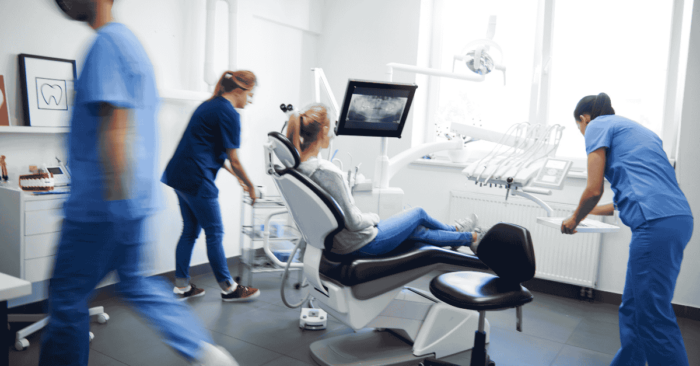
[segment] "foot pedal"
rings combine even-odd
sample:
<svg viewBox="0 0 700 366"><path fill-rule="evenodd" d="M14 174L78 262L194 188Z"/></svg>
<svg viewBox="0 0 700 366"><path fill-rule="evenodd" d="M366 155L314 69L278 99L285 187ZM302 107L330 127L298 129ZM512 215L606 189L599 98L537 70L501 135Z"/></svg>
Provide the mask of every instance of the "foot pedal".
<svg viewBox="0 0 700 366"><path fill-rule="evenodd" d="M328 316L326 312L321 309L309 308L302 308L300 316L299 325L300 329L313 330L322 330L326 329L327 325L327 320Z"/></svg>

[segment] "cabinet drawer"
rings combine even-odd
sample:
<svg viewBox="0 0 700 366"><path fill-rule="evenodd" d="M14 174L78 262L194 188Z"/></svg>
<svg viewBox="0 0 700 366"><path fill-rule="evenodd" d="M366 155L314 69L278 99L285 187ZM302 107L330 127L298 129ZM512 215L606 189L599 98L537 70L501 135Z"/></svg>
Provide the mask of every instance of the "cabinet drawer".
<svg viewBox="0 0 700 366"><path fill-rule="evenodd" d="M52 273L55 259L55 256L48 257L38 258L33 259L25 260L25 280L32 282L37 282L46 280L51 278Z"/></svg>
<svg viewBox="0 0 700 366"><path fill-rule="evenodd" d="M25 202L25 211L35 211L44 210L61 209L66 199L46 199L48 200L28 201Z"/></svg>
<svg viewBox="0 0 700 366"><path fill-rule="evenodd" d="M57 209L25 212L25 235L32 235L56 232L60 231L63 218L63 209Z"/></svg>
<svg viewBox="0 0 700 366"><path fill-rule="evenodd" d="M51 233L26 236L25 239L25 259L30 259L51 256L55 255L56 250L60 236L60 232L54 232L56 233Z"/></svg>

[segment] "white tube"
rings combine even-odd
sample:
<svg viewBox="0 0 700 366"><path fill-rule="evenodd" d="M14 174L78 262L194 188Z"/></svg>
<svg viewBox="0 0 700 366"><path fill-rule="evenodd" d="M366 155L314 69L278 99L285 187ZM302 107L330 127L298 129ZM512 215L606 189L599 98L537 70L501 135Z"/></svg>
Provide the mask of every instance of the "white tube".
<svg viewBox="0 0 700 366"><path fill-rule="evenodd" d="M237 68L237 31L238 19L237 15L238 5L238 0L228 0L229 8L229 70L235 71Z"/></svg>
<svg viewBox="0 0 700 366"><path fill-rule="evenodd" d="M388 182L398 171L410 163L425 155L439 151L448 150L458 150L463 148L464 142L460 139L449 141L443 141L424 144L411 149L406 150L390 159L389 162Z"/></svg>
<svg viewBox="0 0 700 366"><path fill-rule="evenodd" d="M465 80L481 82L485 80L485 77L482 75L474 74L470 74L454 73L449 71L445 71L429 68L403 64L394 63L390 63L386 66L398 70L405 71L434 76L448 77L448 78ZM388 72L388 74L392 74Z"/></svg>
<svg viewBox="0 0 700 366"><path fill-rule="evenodd" d="M546 203L542 200L528 193L512 189L511 190L511 194L514 196L521 196L529 199L533 201L542 207L547 213L547 217L552 217L553 213L553 211L551 207Z"/></svg>
<svg viewBox="0 0 700 366"><path fill-rule="evenodd" d="M205 51L204 74L204 81L211 86L216 85L218 79L214 69L214 53L215 47L214 40L215 42L216 5L219 0L207 0L206 7L207 7L206 22Z"/></svg>

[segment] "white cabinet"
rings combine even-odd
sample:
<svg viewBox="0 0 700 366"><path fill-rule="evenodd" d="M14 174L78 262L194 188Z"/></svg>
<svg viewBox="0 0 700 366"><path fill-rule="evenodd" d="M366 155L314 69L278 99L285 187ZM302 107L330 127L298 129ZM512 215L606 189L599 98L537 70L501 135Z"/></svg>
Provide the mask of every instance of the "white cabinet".
<svg viewBox="0 0 700 366"><path fill-rule="evenodd" d="M68 195L35 195L18 190L0 187L0 272L32 282L40 282L50 278L52 271L63 218L62 206Z"/></svg>

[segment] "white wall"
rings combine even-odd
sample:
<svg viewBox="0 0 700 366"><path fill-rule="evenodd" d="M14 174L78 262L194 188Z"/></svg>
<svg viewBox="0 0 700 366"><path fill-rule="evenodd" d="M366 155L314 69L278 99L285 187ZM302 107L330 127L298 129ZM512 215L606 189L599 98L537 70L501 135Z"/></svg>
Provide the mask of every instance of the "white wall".
<svg viewBox="0 0 700 366"><path fill-rule="evenodd" d="M375 80L386 80L385 65L391 62L415 64L418 58L418 44L420 9L420 0L386 0L382 1L363 0L359 1L326 1L323 13L324 25L319 47L319 65L323 68L335 96L340 104L343 100L348 79ZM334 140L334 149L340 150L336 156L342 160L345 167L363 162L360 171L367 176L373 175L375 158L379 153L380 147L379 138L341 136ZM392 156L410 147L413 113L410 113L404 129L403 137L399 140L390 138L388 155ZM395 72L393 80L397 82L413 83L417 79L413 73ZM352 153L352 161L346 153Z"/></svg>
<svg viewBox="0 0 700 366"><path fill-rule="evenodd" d="M694 1L690 35L683 104L680 132L677 168L677 175L680 186L690 203L691 209L697 219L700 214L700 194L696 185L700 178L700 165L698 165L700 130L699 118L700 114L700 65L700 1ZM699 225L695 225L694 234L684 253L684 259L676 288L675 299L678 303L700 307L700 290L698 286L698 279L700 279L700 244Z"/></svg>
<svg viewBox="0 0 700 366"><path fill-rule="evenodd" d="M414 36L418 31L418 15L421 1L334 1L326 3L324 18L335 20L323 30L319 54L320 66L324 68L334 93L341 101L348 78L363 78L373 80L384 80L383 65L388 62L414 63L422 57L416 55L418 38ZM449 212L449 191L457 190L496 194L501 192L468 184L460 169L412 164L392 178L390 184L405 191L404 205L409 206L421 206L438 219L447 220ZM696 6L693 21L696 25L692 31L690 56L686 84L681 141L681 151L678 168L679 181L695 212L700 212L700 193L691 189L691 184L700 180L700 169L695 162L700 150L697 142L700 135L700 124L696 123L696 116L700 115L700 105L694 102L700 98L700 17ZM620 294L623 292L631 231L619 222L623 229L617 233L603 235L597 289ZM700 307L700 293L697 289L697 280L700 276L700 244L697 234L688 246L678 282L674 303ZM362 172L370 178L373 174L374 160L379 151L379 140L374 138L340 137L336 146L340 151L338 155L346 165L350 163L344 152L349 152L354 156L353 165L362 162ZM567 179L565 189L546 198L547 201L571 204L577 204L586 182L581 179ZM390 139L390 157L410 146L410 135L404 134L404 139ZM612 201L612 193L606 182L606 190L601 202ZM366 19L360 29L351 26L358 17ZM413 75L399 75L401 81L410 82L416 80ZM408 124L405 130L410 134L412 127ZM418 86L427 90L427 84ZM473 209L478 213L478 206Z"/></svg>
<svg viewBox="0 0 700 366"><path fill-rule="evenodd" d="M240 0L239 5L238 68L251 70L258 76L259 85L255 94L255 104L242 111L242 144L239 155L254 184L271 186L271 182L263 171L262 144L270 130L279 130L285 119L277 107L283 102L298 105L312 96L310 68L316 66L317 35L322 26L321 16L322 0ZM203 81L205 0L120 0L115 3L114 14L116 20L125 24L138 36L153 63L160 90L181 89L208 91L208 86ZM13 125L23 125L17 59L18 53L25 53L77 60L79 73L82 66L82 60L94 33L87 25L67 20L52 0L0 1L0 74L5 76L6 88L10 103ZM54 155L65 160L64 134L12 134L0 132L0 153L7 156L10 179L14 181L28 169L28 165L53 162ZM154 217L149 224L147 254L152 272L157 273L174 270L174 251L182 225L176 197L170 188L163 186L165 200L163 210ZM161 135L159 150L162 170L170 159L194 109L199 102L164 100L158 119ZM217 179L225 231L224 244L227 257L240 254L239 232L241 189L228 173L222 172ZM208 262L202 233L193 253L192 265ZM227 49L227 36L218 39L217 49ZM217 62L222 71L227 68L227 60Z"/></svg>

